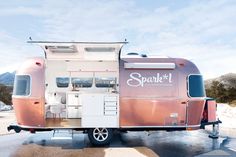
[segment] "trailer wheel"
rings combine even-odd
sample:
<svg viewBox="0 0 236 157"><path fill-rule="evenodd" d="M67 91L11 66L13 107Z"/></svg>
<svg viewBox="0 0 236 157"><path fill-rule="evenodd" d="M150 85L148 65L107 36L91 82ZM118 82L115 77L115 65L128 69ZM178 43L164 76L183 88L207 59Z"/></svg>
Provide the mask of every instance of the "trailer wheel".
<svg viewBox="0 0 236 157"><path fill-rule="evenodd" d="M90 142L94 145L100 146L109 144L112 138L113 132L113 130L112 129L104 128L92 128L94 129L89 129L88 131L88 135Z"/></svg>

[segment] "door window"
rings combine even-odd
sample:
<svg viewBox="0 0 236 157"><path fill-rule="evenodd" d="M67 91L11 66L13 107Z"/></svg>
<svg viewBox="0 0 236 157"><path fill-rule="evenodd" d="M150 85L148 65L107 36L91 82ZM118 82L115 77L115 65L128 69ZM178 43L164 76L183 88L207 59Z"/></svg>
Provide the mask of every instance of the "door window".
<svg viewBox="0 0 236 157"><path fill-rule="evenodd" d="M204 83L202 75L190 75L188 78L188 95L191 97L205 97L205 92Z"/></svg>

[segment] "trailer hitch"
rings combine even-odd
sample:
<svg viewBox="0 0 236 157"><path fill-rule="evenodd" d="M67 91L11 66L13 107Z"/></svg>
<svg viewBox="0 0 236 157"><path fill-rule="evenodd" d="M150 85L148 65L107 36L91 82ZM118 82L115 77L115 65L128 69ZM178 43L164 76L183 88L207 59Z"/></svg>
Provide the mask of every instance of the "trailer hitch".
<svg viewBox="0 0 236 157"><path fill-rule="evenodd" d="M23 129L21 127L14 125L9 125L7 128L8 132L12 130L13 130L17 133L18 133Z"/></svg>

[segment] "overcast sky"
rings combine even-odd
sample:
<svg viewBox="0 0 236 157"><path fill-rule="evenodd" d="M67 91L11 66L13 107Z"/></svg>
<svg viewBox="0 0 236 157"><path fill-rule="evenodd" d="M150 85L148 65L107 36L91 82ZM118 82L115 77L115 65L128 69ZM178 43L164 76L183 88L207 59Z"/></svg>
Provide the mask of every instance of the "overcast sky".
<svg viewBox="0 0 236 157"><path fill-rule="evenodd" d="M7 1L1 1L0 6L0 73L15 70L26 58L34 56L43 56L41 49L35 45L25 44L29 36L34 40L74 41L122 41L126 38L130 43L126 46L126 53L130 51L142 52L157 55L164 55L172 57L178 57L190 59L197 65L206 79L216 77L231 72L236 73L236 0L195 0L191 1L181 0L118 0L42 0L35 1L9 0Z"/></svg>

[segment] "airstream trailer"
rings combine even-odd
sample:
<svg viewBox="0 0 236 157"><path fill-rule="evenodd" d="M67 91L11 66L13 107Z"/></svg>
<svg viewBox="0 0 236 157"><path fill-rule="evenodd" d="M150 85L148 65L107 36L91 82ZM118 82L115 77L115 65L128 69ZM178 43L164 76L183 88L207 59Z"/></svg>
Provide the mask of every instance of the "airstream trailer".
<svg viewBox="0 0 236 157"><path fill-rule="evenodd" d="M220 122L216 117L216 103L214 99L207 98L205 92L203 79L198 69L192 62L185 59L156 56L139 55L135 53L127 53L127 55L121 55L121 49L126 42L54 42L30 41L41 46L45 54L45 58L33 58L25 61L16 73L12 99L17 121L17 124L13 124L8 127L8 130L14 129L17 132L24 130L32 132L62 129L81 130L88 135L91 142L96 145L104 145L110 142L114 130L126 131L173 130L194 130L202 128L206 125L214 125Z"/></svg>

